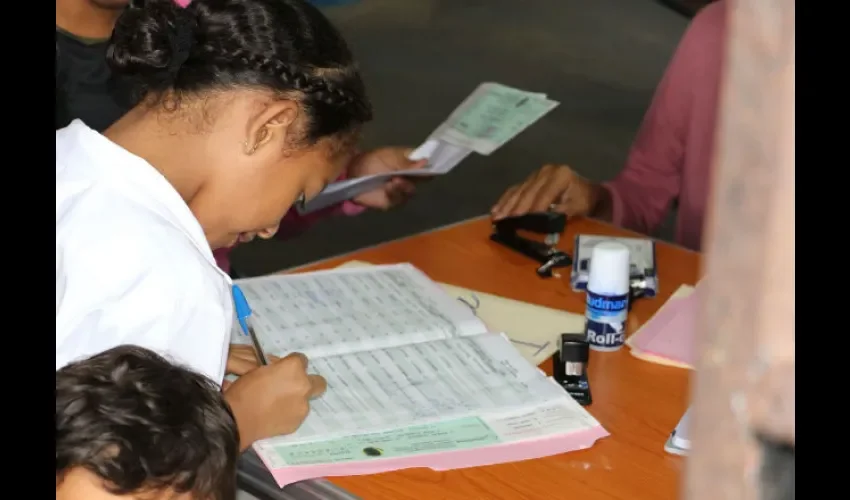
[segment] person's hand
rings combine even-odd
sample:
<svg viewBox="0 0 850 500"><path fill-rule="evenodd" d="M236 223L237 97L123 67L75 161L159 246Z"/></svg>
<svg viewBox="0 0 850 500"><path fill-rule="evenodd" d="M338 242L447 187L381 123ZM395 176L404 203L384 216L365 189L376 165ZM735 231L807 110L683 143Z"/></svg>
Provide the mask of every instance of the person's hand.
<svg viewBox="0 0 850 500"><path fill-rule="evenodd" d="M537 212L554 211L565 213L569 217L590 215L595 209L600 194L600 187L583 178L566 165L558 165L548 164L533 173L523 182L508 188L491 210L491 216L495 220Z"/></svg>
<svg viewBox="0 0 850 500"><path fill-rule="evenodd" d="M259 362L254 351L253 346L236 344L231 344L229 350L226 367L226 374L240 376L244 375L255 369L259 366ZM270 362L276 361L279 358L272 356L267 356Z"/></svg>
<svg viewBox="0 0 850 500"><path fill-rule="evenodd" d="M231 344L229 350L226 366L226 374L231 375L242 376L260 366L259 362L254 351L253 346L236 344ZM228 380L223 380L222 385L222 390L227 390L232 383ZM277 361L279 358L270 355L266 355L270 362Z"/></svg>
<svg viewBox="0 0 850 500"><path fill-rule="evenodd" d="M407 157L413 150L409 148L387 147L374 150L357 156L348 167L348 177L353 178L376 174L421 168L427 165L427 160L412 161ZM399 205L408 200L415 193L415 182L401 177L393 177L381 186L355 197L352 201L359 205L373 209L386 210Z"/></svg>
<svg viewBox="0 0 850 500"><path fill-rule="evenodd" d="M255 441L281 435L289 434L297 430L308 414L310 400L321 395L326 390L327 384L324 378L318 375L306 374L308 360L302 353L293 353L266 366L262 366L250 371L228 387L224 394L234 414L240 434L241 449L245 449Z"/></svg>

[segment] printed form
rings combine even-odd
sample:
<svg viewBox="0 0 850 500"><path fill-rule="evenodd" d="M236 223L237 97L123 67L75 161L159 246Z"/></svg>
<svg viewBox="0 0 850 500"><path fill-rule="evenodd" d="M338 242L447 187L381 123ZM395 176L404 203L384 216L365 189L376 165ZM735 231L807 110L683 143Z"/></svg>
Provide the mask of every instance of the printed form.
<svg viewBox="0 0 850 500"><path fill-rule="evenodd" d="M303 466L316 464L356 462L371 457L390 459L426 453L452 452L458 450L541 439L589 430L600 425L580 405L570 398L562 398L556 401L542 404L537 407L496 414L463 417L403 427L300 442L283 442L274 439L261 442L258 449L273 467Z"/></svg>
<svg viewBox="0 0 850 500"><path fill-rule="evenodd" d="M334 464L405 457L530 441L550 444L534 445L532 451L543 455L587 446L606 433L596 421L558 386L524 358L503 333L491 333L473 311L409 264L341 269L237 281L252 307L255 329L264 351L281 357L295 351L306 353L310 361L308 371L325 376L329 389L311 403L311 411L297 432L257 442L255 448L280 484L323 474L323 469L292 469L319 464ZM234 342L250 342L234 327Z"/></svg>
<svg viewBox="0 0 850 500"><path fill-rule="evenodd" d="M276 276L239 280L239 284L253 310L252 318L259 339L266 352L276 356L284 356L291 352L301 352L312 358L483 333L488 330L469 308L446 294L424 274L409 264L365 268L332 270L299 275ZM250 340L239 331L238 324L233 324L233 343L250 344Z"/></svg>
<svg viewBox="0 0 850 500"><path fill-rule="evenodd" d="M296 433L274 439L276 443L293 442L387 428L420 424L438 420L538 404L565 395L561 389L524 360L504 337L498 334L486 334L478 336L435 341L310 360L310 370L327 378L328 389L324 395L312 402L310 414Z"/></svg>

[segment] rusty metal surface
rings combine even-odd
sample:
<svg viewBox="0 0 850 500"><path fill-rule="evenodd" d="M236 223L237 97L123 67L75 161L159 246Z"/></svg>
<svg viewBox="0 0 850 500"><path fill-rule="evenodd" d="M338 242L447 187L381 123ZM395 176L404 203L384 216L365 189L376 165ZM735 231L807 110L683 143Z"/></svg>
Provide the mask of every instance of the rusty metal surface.
<svg viewBox="0 0 850 500"><path fill-rule="evenodd" d="M794 359L795 337L794 277L795 233L794 175L795 2L791 0L739 0L730 2L729 37L726 49L726 70L716 151L712 206L707 226L706 295L700 318L700 353L694 390L693 452L688 461L685 495L688 500L756 500L761 497L763 449L756 435L794 444Z"/></svg>

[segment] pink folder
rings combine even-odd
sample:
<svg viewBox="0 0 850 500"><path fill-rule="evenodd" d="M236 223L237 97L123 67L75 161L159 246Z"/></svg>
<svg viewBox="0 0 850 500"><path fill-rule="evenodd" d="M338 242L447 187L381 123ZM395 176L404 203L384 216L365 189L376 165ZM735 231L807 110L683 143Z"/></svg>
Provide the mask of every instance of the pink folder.
<svg viewBox="0 0 850 500"><path fill-rule="evenodd" d="M700 303L698 286L690 295L680 298L672 298L643 326L632 343L633 347L644 353L691 366L695 365L695 354L694 344L696 325L696 320Z"/></svg>
<svg viewBox="0 0 850 500"><path fill-rule="evenodd" d="M410 468L429 468L439 471L505 463L544 457L591 447L598 439L608 436L608 432L601 425L578 432L494 445L478 448L394 458L378 458L338 464L328 464L292 466L276 469L271 468L262 453L258 454L281 488L294 482L322 477L365 475Z"/></svg>

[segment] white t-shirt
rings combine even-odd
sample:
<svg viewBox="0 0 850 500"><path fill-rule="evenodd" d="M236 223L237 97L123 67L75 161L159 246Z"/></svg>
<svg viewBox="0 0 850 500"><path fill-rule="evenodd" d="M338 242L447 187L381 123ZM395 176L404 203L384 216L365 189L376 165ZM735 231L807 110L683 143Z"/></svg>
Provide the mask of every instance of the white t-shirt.
<svg viewBox="0 0 850 500"><path fill-rule="evenodd" d="M233 318L233 308L230 279L217 265L201 227L184 201L170 183L146 161L130 153L76 119L67 127L56 132L56 368L122 344L134 344L150 349L206 375L219 384L223 379Z"/></svg>

